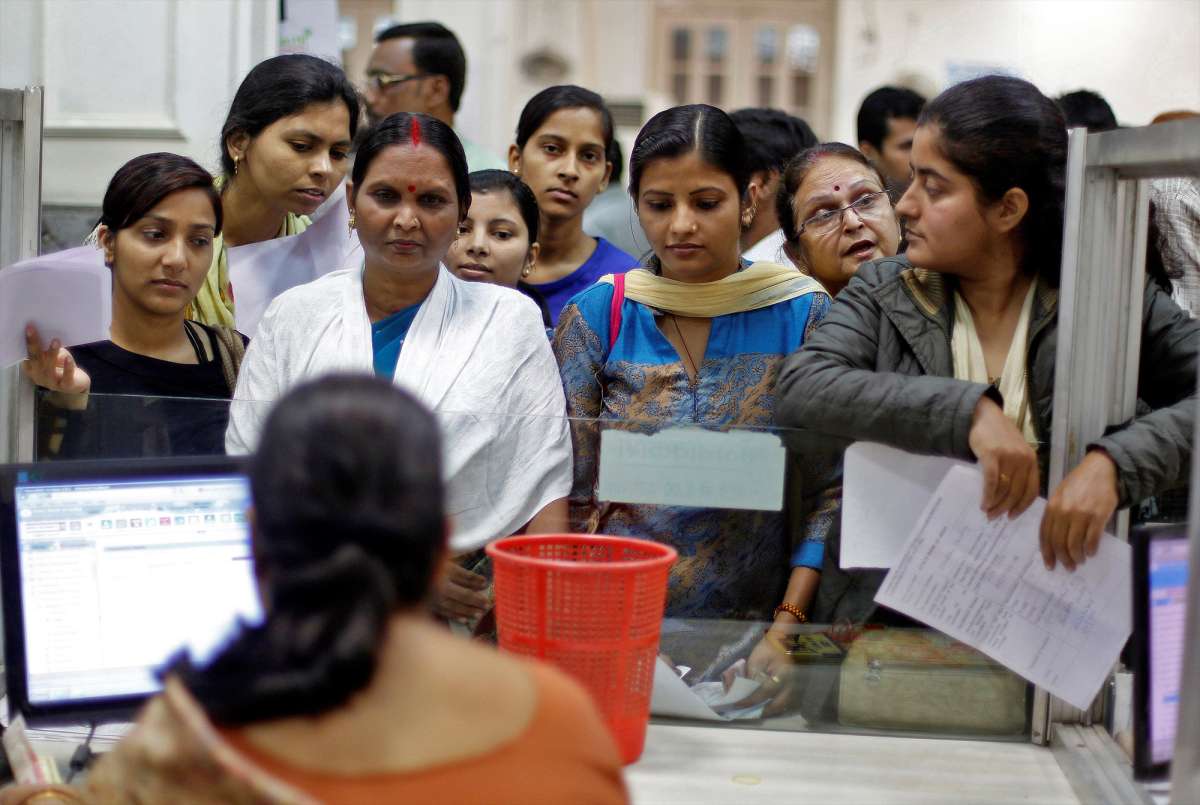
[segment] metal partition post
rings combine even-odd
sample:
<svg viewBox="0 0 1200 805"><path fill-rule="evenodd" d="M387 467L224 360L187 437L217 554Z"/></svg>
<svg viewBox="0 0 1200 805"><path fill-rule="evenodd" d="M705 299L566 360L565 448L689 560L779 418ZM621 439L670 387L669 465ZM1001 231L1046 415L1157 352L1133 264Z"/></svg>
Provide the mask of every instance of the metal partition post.
<svg viewBox="0 0 1200 805"><path fill-rule="evenodd" d="M1189 567L1181 696L1178 714L1176 743L1172 765L1171 805L1200 805L1200 693L1194 681L1200 678L1200 506L1196 505L1200 500L1200 451L1193 452L1189 513ZM1197 417L1196 439L1200 441L1200 417Z"/></svg>
<svg viewBox="0 0 1200 805"><path fill-rule="evenodd" d="M44 100L42 87L20 90L0 89L0 268L37 255L41 235L40 226L43 111ZM14 367L0 368L0 461L27 461L33 458L33 390Z"/></svg>
<svg viewBox="0 0 1200 805"><path fill-rule="evenodd" d="M1083 457L1088 444L1102 435L1108 427L1131 419L1136 407L1142 318L1150 178L1200 174L1200 119L1094 134L1076 128L1069 136L1062 272L1059 297L1053 430L1051 436L1049 486L1052 490ZM1045 744L1049 739L1051 721L1089 723L1098 706L1085 714L1038 689L1034 697L1032 740ZM1122 512L1112 526L1117 537L1128 539L1128 513Z"/></svg>

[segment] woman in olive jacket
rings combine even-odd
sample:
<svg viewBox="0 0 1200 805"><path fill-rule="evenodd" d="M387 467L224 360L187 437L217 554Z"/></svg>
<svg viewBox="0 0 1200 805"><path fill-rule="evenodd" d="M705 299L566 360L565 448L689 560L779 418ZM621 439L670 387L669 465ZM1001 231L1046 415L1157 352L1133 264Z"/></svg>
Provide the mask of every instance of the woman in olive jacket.
<svg viewBox="0 0 1200 805"><path fill-rule="evenodd" d="M991 516L1022 513L1044 489L1055 371L1058 272L1061 261L1066 132L1058 107L1032 85L1019 79L990 76L953 86L929 104L921 115L912 150L913 182L896 209L907 221L908 254L863 265L802 349L784 363L778 385L777 422L801 430L793 447L869 440L914 452L977 460L984 475L983 508ZM1103 528L1117 509L1183 483L1189 473L1196 402L1196 359L1200 329L1156 284L1145 288L1138 396L1147 412L1089 445L1085 458L1051 493L1040 533L1044 563L1073 569L1098 549ZM840 571L837 525L827 540L825 567L812 609L813 620L869 620L883 571ZM822 483L841 483L840 471Z"/></svg>

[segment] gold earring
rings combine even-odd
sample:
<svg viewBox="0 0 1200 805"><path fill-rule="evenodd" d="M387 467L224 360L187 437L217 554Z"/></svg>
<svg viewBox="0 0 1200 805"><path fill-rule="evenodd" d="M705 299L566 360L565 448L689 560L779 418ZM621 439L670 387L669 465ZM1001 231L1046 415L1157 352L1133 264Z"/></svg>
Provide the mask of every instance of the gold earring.
<svg viewBox="0 0 1200 805"><path fill-rule="evenodd" d="M240 157L234 155L233 160L233 164L234 168L233 172L235 176L238 174L239 165Z"/></svg>
<svg viewBox="0 0 1200 805"><path fill-rule="evenodd" d="M529 277L532 273L533 269L531 265L527 264L521 269L521 277Z"/></svg>
<svg viewBox="0 0 1200 805"><path fill-rule="evenodd" d="M348 222L348 230L353 231L356 227L356 215L352 212L350 215Z"/></svg>

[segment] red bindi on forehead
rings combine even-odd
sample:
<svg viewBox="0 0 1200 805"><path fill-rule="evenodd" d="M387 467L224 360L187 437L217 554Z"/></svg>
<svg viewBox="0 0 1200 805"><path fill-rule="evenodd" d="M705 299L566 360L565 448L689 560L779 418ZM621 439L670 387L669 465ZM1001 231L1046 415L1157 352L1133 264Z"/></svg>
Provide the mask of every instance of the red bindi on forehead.
<svg viewBox="0 0 1200 805"><path fill-rule="evenodd" d="M417 190L416 189L415 185L410 184L409 186L408 184L408 192L413 193Z"/></svg>
<svg viewBox="0 0 1200 805"><path fill-rule="evenodd" d="M836 193L836 191L840 191L840 186L836 185L835 185L833 189Z"/></svg>

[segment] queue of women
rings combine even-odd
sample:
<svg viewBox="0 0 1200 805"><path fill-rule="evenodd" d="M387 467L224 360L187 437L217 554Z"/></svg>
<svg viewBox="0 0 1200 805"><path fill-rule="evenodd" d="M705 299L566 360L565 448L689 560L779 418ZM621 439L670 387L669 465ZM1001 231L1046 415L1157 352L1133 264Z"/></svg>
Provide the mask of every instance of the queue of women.
<svg viewBox="0 0 1200 805"><path fill-rule="evenodd" d="M117 171L105 196L98 239L114 275L112 341L69 350L29 329L26 372L57 399L68 423L86 392L231 398L227 427L167 416L162 437L176 452L253 452L272 432L270 404L308 381L336 372L387 378L438 417L448 539L432 578L434 609L445 619L473 622L488 608L487 579L474 571L482 545L507 534L581 529L667 541L680 552L669 586L667 616L769 620L780 630L802 621L895 619L872 603L880 576L839 569L840 450L856 439L978 462L985 480L980 505L991 516L1017 516L1041 493L1050 498L1041 531L1044 561L1072 569L1096 552L1102 529L1115 510L1182 483L1190 463L1199 329L1156 285L1145 290L1139 396L1147 412L1089 446L1085 459L1055 489L1047 486L1067 132L1057 106L1028 81L1003 77L978 78L945 90L921 113L911 155L912 183L900 199L891 198L879 170L852 146L825 142L795 156L782 175L777 199L762 197L745 162L746 142L725 111L700 104L667 109L645 123L631 149L628 190L653 253L635 257L583 232L582 215L612 173L613 120L600 95L578 87L554 87L537 94L522 110L507 171L468 172L462 145L451 128L428 115L396 113L359 134L359 98L340 70L310 56L279 56L254 69L239 89L222 132L221 174L214 179L189 160L164 153L138 157ZM651 425L783 426L802 480L785 513L616 504L598 498L598 439L605 422ZM344 178L346 199L364 254L363 265L287 291L269 307L248 347L229 330L236 298L223 259L226 247L294 234ZM742 261L741 234L760 205L774 205L792 265ZM766 639L749 656L751 672L769 669L779 656ZM281 459L302 473L315 458L299 452Z"/></svg>

